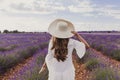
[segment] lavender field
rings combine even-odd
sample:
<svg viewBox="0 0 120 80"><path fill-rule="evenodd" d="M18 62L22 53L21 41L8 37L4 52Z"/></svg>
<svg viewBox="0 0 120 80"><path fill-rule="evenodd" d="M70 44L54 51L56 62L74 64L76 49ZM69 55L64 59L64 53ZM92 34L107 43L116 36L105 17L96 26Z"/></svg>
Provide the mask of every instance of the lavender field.
<svg viewBox="0 0 120 80"><path fill-rule="evenodd" d="M0 34L0 44L1 42L0 47L0 72L1 74L5 72L6 69L7 71L7 69L12 67L18 63L23 61L29 57L32 56L40 49L42 50L43 49L47 46L48 42L50 36L48 35L44 35L47 33L39 33L41 34L35 33L36 34L31 33L15 34L10 33L12 34Z"/></svg>
<svg viewBox="0 0 120 80"><path fill-rule="evenodd" d="M48 70L44 71L43 73L39 74L38 73L44 61L45 57L47 53L48 45L49 40L51 36L48 33L44 32L42 33L19 33L15 34L11 33L5 34L0 34L0 80L47 80L48 76ZM115 33L117 34L111 33L113 34L105 33L80 33L81 36L84 37L91 46L91 48L89 49L87 49L86 54L84 57L85 58L79 59L77 56L77 60L76 58L77 62L82 64L86 67L84 69L90 73L88 73L84 74L88 76L89 77L83 80L120 80L120 37L120 33ZM77 78L75 79L77 80L81 80L83 79ZM18 69L16 70L17 69L13 70L12 68L14 67ZM22 64L22 66L19 67L19 64ZM80 75L82 74L78 74L75 76ZM74 37L73 37L73 38L77 39Z"/></svg>
<svg viewBox="0 0 120 80"><path fill-rule="evenodd" d="M97 50L103 52L103 54L108 56L119 61L120 61L120 33L93 33L91 34L83 34L83 37L88 41L91 46L92 47Z"/></svg>

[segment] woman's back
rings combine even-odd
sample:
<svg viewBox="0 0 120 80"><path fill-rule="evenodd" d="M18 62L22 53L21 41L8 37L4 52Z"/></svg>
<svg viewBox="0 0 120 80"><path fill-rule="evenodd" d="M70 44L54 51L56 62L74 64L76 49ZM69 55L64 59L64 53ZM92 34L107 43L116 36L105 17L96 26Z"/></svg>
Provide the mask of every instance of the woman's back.
<svg viewBox="0 0 120 80"><path fill-rule="evenodd" d="M88 43L76 32L75 31L74 25L69 21L62 19L57 19L51 23L48 29L48 31L52 36L52 38L49 43L48 53L45 59L45 63L43 65L42 69L40 70L40 74L44 69L45 71L46 66L47 66L49 73L48 80L75 80L75 70L72 59L72 54L74 47L76 50L77 55L78 53L79 58L82 58L84 55L86 50L86 47L89 47L90 47ZM72 36L75 36L80 40L78 41L74 39L71 39ZM85 48L85 44L86 46Z"/></svg>
<svg viewBox="0 0 120 80"><path fill-rule="evenodd" d="M71 73L71 76L75 76L74 73L75 73L75 69L72 61L72 53L74 48L75 48L79 57L82 58L85 53L86 49L85 51L85 47L84 43L78 41L73 39L69 39L68 46L68 52L66 60L64 62L62 61L58 62L56 58L54 58L54 50L51 50L51 48L53 44L52 45L52 40L50 40L49 44L48 53L45 60L49 71L49 74L52 74L48 76L54 76L58 74L65 74L61 76L64 76L66 73L66 77L68 74L68 77ZM66 80L68 80L67 78Z"/></svg>

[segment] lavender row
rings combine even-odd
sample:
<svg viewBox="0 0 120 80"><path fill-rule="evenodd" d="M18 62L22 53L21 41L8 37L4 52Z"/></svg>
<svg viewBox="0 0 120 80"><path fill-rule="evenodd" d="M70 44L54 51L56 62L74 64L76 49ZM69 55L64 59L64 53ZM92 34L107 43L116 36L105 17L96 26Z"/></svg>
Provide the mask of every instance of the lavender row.
<svg viewBox="0 0 120 80"><path fill-rule="evenodd" d="M47 53L48 50L47 49L46 47L44 50L39 49L39 51L34 55L32 60L28 62L26 66L22 67L23 68L8 80L47 80L48 76L48 72L47 70L40 74L39 75L39 71L45 59L45 57ZM92 65L91 69L92 67L92 72L91 70L92 75L90 76L97 76L96 74L98 74L103 75L99 73L101 72L96 69L101 69L101 71L104 70L108 69L112 71L111 72L115 73L114 74L110 73L111 74L105 74L104 76L109 79L109 77L107 76L112 75L114 76L114 80L119 80L120 78L118 72L119 71L113 68L110 68L109 64L112 64L108 62L110 61L106 60L105 62L102 60L100 60L101 56L96 54L92 49L88 49L90 50L87 50L86 54L84 58L85 59L82 59L85 65L88 61L91 61L91 59L94 59L98 61L98 63L99 64L95 65L96 64ZM95 74L95 73L95 69L97 73L98 71L98 73ZM98 79L93 79L96 80ZM102 79L105 80L107 79ZM81 63L81 60L80 61Z"/></svg>
<svg viewBox="0 0 120 80"><path fill-rule="evenodd" d="M6 54L13 53L14 49L15 51L20 50L21 50L30 46L38 45L39 44L44 41L47 41L49 39L50 35L46 35L46 33L22 33L14 34L10 33L12 34L0 34L0 38L1 36L0 41L0 56L2 54Z"/></svg>
<svg viewBox="0 0 120 80"><path fill-rule="evenodd" d="M43 64L45 56L47 52L47 48L45 48L41 46L43 48L41 49L39 49L39 51L33 56L33 60L29 62L29 64L28 65L23 67L17 74L16 72L16 75L12 76L14 77L10 79L12 80L47 80L47 73L49 72L45 71L43 74L39 75L41 74L38 74L38 72L40 69L42 64ZM100 35L86 34L82 34L83 37L87 40L90 45L92 45L92 47L97 49L101 51L102 51L107 55L109 55L109 53L107 53L108 50L108 52L110 52L115 50L119 50L120 49L118 45L119 43L120 38L119 35ZM92 54L87 56L86 58L85 56L86 63L89 59L90 61L90 58L96 58L94 59L100 58L99 55L93 55L97 53L95 53L91 51L87 51L87 53L92 53ZM99 61L99 67L103 69L105 69L109 66L105 63L108 63L107 59L104 63L104 61L97 60ZM42 42L40 43L48 44L49 37L47 37L50 35L46 34L42 34L41 36L47 36L45 39L47 40L42 39L44 40L39 42ZM109 48L110 45L114 45L115 47L111 49L112 48ZM37 34L36 33L37 37L41 37ZM99 47L102 45L102 48ZM32 34L30 35L35 35L33 34ZM25 36L23 35L22 35L20 36ZM27 39L27 38L28 37L24 38ZM43 49L45 49L43 51L42 49ZM106 52L105 53L104 51L106 51ZM28 33L27 35L29 35Z"/></svg>
<svg viewBox="0 0 120 80"><path fill-rule="evenodd" d="M39 71L45 59L45 57L47 53L48 49L47 51L48 48L44 48L43 50L39 49L33 57L32 60L31 60L24 66L19 70L21 71L19 71L8 80L47 80L48 75L48 71L47 70L45 71L41 74L39 74Z"/></svg>
<svg viewBox="0 0 120 80"><path fill-rule="evenodd" d="M115 35L104 34L106 33L102 34L96 34L98 33L94 34L93 33L87 34L82 34L81 32L81 34L87 41L91 46L92 47L99 51L100 51L104 52L102 53L112 58L120 61L120 35L116 34L117 35L113 34Z"/></svg>
<svg viewBox="0 0 120 80"><path fill-rule="evenodd" d="M120 72L120 64L118 63L113 63L110 58L106 57L105 57L97 52L95 51L93 50L95 49L88 49L84 57L81 59L78 58L78 60L77 58L78 62L83 62L81 63L85 64L85 68L90 71L89 76L92 78L88 80L120 80L120 75L119 77L120 73L119 70Z"/></svg>
<svg viewBox="0 0 120 80"><path fill-rule="evenodd" d="M25 59L33 55L39 48L43 49L48 43L47 43L50 37L50 35L46 35L46 33L33 33L35 34L31 33L20 33L18 34L0 34L1 38L0 40L1 44L0 47L1 45L0 50L0 74L4 73L7 69L12 67L20 62L21 62ZM17 45L15 46L14 46L11 48L12 45ZM3 49L5 50L2 50Z"/></svg>

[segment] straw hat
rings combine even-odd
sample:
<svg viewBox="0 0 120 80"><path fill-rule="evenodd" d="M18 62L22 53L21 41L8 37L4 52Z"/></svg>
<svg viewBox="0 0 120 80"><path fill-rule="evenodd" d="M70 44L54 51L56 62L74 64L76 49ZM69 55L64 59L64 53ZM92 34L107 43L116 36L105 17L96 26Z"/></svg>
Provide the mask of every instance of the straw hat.
<svg viewBox="0 0 120 80"><path fill-rule="evenodd" d="M70 32L75 30L73 24L70 22L66 20L62 19L56 19L56 20L52 22L49 26L48 31L52 36L59 38L68 38L74 36L72 35L75 35Z"/></svg>

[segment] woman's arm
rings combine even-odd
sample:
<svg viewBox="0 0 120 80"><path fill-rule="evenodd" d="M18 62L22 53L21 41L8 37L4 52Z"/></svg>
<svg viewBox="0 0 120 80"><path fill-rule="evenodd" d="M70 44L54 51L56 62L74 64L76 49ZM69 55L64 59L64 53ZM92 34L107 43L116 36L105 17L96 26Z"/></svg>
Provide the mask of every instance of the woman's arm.
<svg viewBox="0 0 120 80"><path fill-rule="evenodd" d="M90 46L84 38L80 36L77 32L73 31L72 32L79 40L85 44L87 48L90 48Z"/></svg>
<svg viewBox="0 0 120 80"><path fill-rule="evenodd" d="M45 61L44 64L43 63L41 70L40 68L39 74L45 70L46 68L47 67Z"/></svg>

